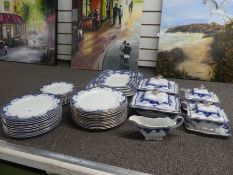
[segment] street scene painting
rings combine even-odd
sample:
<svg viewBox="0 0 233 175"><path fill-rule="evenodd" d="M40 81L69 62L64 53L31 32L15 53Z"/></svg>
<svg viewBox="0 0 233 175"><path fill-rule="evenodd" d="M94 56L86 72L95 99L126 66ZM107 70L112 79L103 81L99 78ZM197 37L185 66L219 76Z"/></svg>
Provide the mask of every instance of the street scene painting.
<svg viewBox="0 0 233 175"><path fill-rule="evenodd" d="M41 64L52 65L56 64L56 14L57 0L0 0L0 60L7 61L19 62Z"/></svg>
<svg viewBox="0 0 233 175"><path fill-rule="evenodd" d="M166 77L192 79L210 81L228 82L233 83L233 0L163 0L163 4L160 35L158 59L157 63L156 72L165 76Z"/></svg>
<svg viewBox="0 0 233 175"><path fill-rule="evenodd" d="M72 59L71 64L72 68L94 70L117 69L126 69L137 70L138 66L139 46L141 27L143 0L73 0L73 24Z"/></svg>

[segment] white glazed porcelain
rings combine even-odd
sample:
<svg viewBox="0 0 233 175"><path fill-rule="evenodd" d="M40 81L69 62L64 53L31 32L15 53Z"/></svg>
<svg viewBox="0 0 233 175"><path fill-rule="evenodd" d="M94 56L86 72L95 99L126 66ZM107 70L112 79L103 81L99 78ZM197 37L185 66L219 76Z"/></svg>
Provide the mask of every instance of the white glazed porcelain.
<svg viewBox="0 0 233 175"><path fill-rule="evenodd" d="M96 87L108 87L121 91L124 95L129 96L130 96L134 95L139 84L143 76L140 73L128 70L105 70L98 75L98 77L93 80L90 84L86 86L86 89L88 89Z"/></svg>
<svg viewBox="0 0 233 175"><path fill-rule="evenodd" d="M187 129L191 131L204 134L211 135L219 136L228 137L232 135L230 127L228 122L222 124L212 123L214 122L202 121L198 121L187 118L184 123L185 123L186 130Z"/></svg>
<svg viewBox="0 0 233 175"><path fill-rule="evenodd" d="M54 83L47 85L43 86L40 90L44 93L48 93L56 95L61 95L69 93L73 91L75 87L73 84L64 82L54 82Z"/></svg>
<svg viewBox="0 0 233 175"><path fill-rule="evenodd" d="M194 93L194 91L193 91L194 89L188 89L186 90L185 91L185 99L192 101L208 102L216 103L220 103L219 99L215 93L211 92L208 91L208 95L205 90L204 92L202 88L200 91L200 93Z"/></svg>
<svg viewBox="0 0 233 175"><path fill-rule="evenodd" d="M168 87L168 85L169 81L167 79L161 78L156 78L152 77L151 79L150 77L148 84L154 85L157 86L163 86Z"/></svg>
<svg viewBox="0 0 233 175"><path fill-rule="evenodd" d="M139 130L144 136L146 140L163 140L164 137L173 129L182 125L183 121L184 121L183 117L179 116L177 116L173 119L169 118L170 117L162 118L149 118L141 116L137 116L136 115L132 116L128 119L131 121L136 125Z"/></svg>
<svg viewBox="0 0 233 175"><path fill-rule="evenodd" d="M168 94L163 92L155 91L147 91L146 93L145 91L144 98L144 99L154 101L160 103L168 103Z"/></svg>
<svg viewBox="0 0 233 175"><path fill-rule="evenodd" d="M224 123L228 121L227 117L224 111L224 110L217 106L213 104L209 105L210 104L205 104L197 102L196 103L192 102L183 101L183 107L185 104L185 107L184 107L187 112L187 114L186 114L188 118L199 121L205 121L210 122L223 124ZM226 120L227 118L227 121Z"/></svg>
<svg viewBox="0 0 233 175"><path fill-rule="evenodd" d="M179 90L177 83L172 81L168 81L168 86L164 86L159 84L159 85L154 84L150 84L149 81L149 79L143 79L140 83L138 87L138 90L147 91L151 90L155 90L168 93L171 94L178 94Z"/></svg>
<svg viewBox="0 0 233 175"><path fill-rule="evenodd" d="M180 105L179 98L174 95L168 95L168 102L159 103L151 100L147 100L144 98L145 92L138 91L133 97L130 103L130 107L138 109L146 110L157 111L168 113L178 114L181 113L180 109Z"/></svg>
<svg viewBox="0 0 233 175"><path fill-rule="evenodd" d="M121 92L112 90L113 89L107 88L97 88L99 87L83 91L78 92L78 94L73 96L72 99L74 101L73 105L78 108L80 108L85 111L104 111L116 108L120 106L126 99Z"/></svg>
<svg viewBox="0 0 233 175"><path fill-rule="evenodd" d="M209 95L209 91L207 89L203 88L194 88L193 91L194 94Z"/></svg>
<svg viewBox="0 0 233 175"><path fill-rule="evenodd" d="M127 86L127 85L130 81L131 76L128 74L121 74L117 73L115 74L114 74L110 76L105 79L104 85L111 87L118 87Z"/></svg>
<svg viewBox="0 0 233 175"><path fill-rule="evenodd" d="M48 94L39 94L37 95L31 95L23 96L22 98L16 99L12 101L6 106L3 109L3 111L4 115L11 116L16 116L20 119L25 119L30 118L34 116L40 116L46 114L47 112L56 108L59 106L60 100L55 98L52 96Z"/></svg>

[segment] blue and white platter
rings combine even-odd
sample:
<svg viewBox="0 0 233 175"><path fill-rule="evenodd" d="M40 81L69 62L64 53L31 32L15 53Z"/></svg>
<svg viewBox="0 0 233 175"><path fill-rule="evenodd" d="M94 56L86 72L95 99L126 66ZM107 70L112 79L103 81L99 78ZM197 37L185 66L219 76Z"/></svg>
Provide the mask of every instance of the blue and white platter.
<svg viewBox="0 0 233 175"><path fill-rule="evenodd" d="M54 95L50 94L30 94L32 95L27 95L13 100L3 106L1 110L1 121L3 130L8 136L16 138L26 138L36 136L44 133L54 128L58 125L61 120L62 116L62 103L60 98Z"/></svg>
<svg viewBox="0 0 233 175"><path fill-rule="evenodd" d="M115 89L120 91L126 95L127 96L131 96L135 93L140 82L143 76L140 73L128 70L106 70L102 72L90 83L90 84L86 86L87 89L95 87L107 87Z"/></svg>
<svg viewBox="0 0 233 175"><path fill-rule="evenodd" d="M169 94L167 94L163 92L158 92L158 91L154 93L154 91L149 91L145 92L139 91L133 97L130 103L130 107L135 108L138 110L142 110L157 111L166 113L179 114L181 113L180 106L179 98L177 96Z"/></svg>
<svg viewBox="0 0 233 175"><path fill-rule="evenodd" d="M47 85L44 85L40 90L42 93L46 93L53 94L59 97L60 98L61 98L63 106L64 105L69 104L71 98L76 92L77 91L75 85L71 83L63 82L55 82Z"/></svg>
<svg viewBox="0 0 233 175"><path fill-rule="evenodd" d="M178 84L177 83L173 81L169 81L165 79L161 78L152 78L148 79L143 79L140 83L138 89L138 90L145 91L152 90L156 90L167 93L172 94L178 94L179 92Z"/></svg>
<svg viewBox="0 0 233 175"><path fill-rule="evenodd" d="M187 118L185 118L185 123L184 121L185 127L186 129L195 132L210 135L217 136L230 137L232 135L230 127L229 122L227 122L223 124L218 124L210 122L204 121L199 121L191 120Z"/></svg>

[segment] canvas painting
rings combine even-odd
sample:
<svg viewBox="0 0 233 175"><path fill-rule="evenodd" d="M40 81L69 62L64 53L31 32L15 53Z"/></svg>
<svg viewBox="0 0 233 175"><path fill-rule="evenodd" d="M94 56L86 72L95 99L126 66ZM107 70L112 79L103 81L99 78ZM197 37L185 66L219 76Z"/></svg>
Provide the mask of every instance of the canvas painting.
<svg viewBox="0 0 233 175"><path fill-rule="evenodd" d="M159 44L159 50L156 71L166 77L180 78L201 80L212 81L229 82L233 83L233 0L163 0L163 4L161 24L161 30Z"/></svg>
<svg viewBox="0 0 233 175"><path fill-rule="evenodd" d="M0 0L0 60L9 61L52 65L56 64L56 16L57 0Z"/></svg>
<svg viewBox="0 0 233 175"><path fill-rule="evenodd" d="M134 70L138 68L139 45L139 41L141 29L141 23L143 0L73 0L73 39L72 50L73 52L71 64L72 68L81 69L97 70L114 69L129 69Z"/></svg>

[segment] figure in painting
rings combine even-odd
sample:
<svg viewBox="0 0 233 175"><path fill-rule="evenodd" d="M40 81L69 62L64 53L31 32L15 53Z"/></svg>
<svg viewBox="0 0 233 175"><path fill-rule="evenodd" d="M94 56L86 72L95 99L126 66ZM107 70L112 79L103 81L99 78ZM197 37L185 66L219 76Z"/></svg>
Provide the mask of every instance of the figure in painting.
<svg viewBox="0 0 233 175"><path fill-rule="evenodd" d="M116 20L118 13L118 7L117 3L116 3L113 9L113 25L115 25Z"/></svg>
<svg viewBox="0 0 233 175"><path fill-rule="evenodd" d="M123 7L120 5L118 9L118 15L119 21L119 25L121 25L121 22L123 14Z"/></svg>

